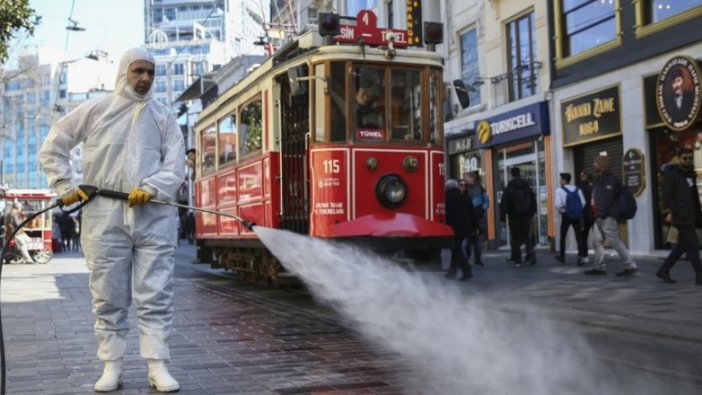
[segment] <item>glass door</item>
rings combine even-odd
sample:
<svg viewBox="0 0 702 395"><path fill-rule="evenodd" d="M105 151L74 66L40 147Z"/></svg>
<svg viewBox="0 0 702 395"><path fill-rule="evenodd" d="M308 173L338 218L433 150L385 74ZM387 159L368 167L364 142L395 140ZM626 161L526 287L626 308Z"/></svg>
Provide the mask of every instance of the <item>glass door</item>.
<svg viewBox="0 0 702 395"><path fill-rule="evenodd" d="M496 204L497 243L499 247L509 246L509 233L507 224L499 222L500 214L499 204L503 191L510 179L510 169L517 166L520 170L521 176L528 183L536 194L537 202L537 214L533 223L532 234L535 246L544 246L548 244L547 225L547 197L545 177L545 155L538 142L529 142L497 149L494 156L495 160L495 188Z"/></svg>

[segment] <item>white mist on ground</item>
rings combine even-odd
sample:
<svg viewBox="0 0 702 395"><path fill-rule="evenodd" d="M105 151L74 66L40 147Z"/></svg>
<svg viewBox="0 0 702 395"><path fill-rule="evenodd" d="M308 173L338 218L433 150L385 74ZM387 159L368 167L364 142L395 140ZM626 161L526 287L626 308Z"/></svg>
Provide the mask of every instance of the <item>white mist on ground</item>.
<svg viewBox="0 0 702 395"><path fill-rule="evenodd" d="M507 308L490 307L476 295L462 295L456 282L440 281L426 274L410 273L395 263L353 247L280 230L256 227L255 231L270 250L288 270L300 277L316 297L337 309L365 335L380 345L405 356L420 364L429 377L423 377L410 384L416 393L448 394L612 394L616 392L606 388L586 363L589 351L581 337L572 333L557 333L552 323L534 309L511 305Z"/></svg>

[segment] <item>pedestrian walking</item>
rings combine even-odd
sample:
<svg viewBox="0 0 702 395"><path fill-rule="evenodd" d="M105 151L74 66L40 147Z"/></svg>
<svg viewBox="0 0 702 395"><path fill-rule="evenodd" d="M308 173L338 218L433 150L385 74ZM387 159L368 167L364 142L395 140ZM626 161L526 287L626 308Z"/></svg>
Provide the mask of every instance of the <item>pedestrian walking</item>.
<svg viewBox="0 0 702 395"><path fill-rule="evenodd" d="M582 230L583 214L586 200L582 191L575 185L570 184L572 178L570 173L560 173L560 188L556 189L555 196L555 207L557 212L560 213L560 234L559 251L556 257L557 262L565 263L565 249L567 234L570 227L574 228L573 229L577 245L578 253L577 265L581 266L587 261L587 253L586 240L583 239Z"/></svg>
<svg viewBox="0 0 702 395"><path fill-rule="evenodd" d="M590 231L594 222L594 218L591 201L592 197L592 190L593 184L591 175L586 171L584 170L579 173L579 179L576 185L582 192L585 199L585 205L583 209L582 226L580 233L581 233L581 237L585 246L584 253L580 258L586 258L580 261L587 264Z"/></svg>
<svg viewBox="0 0 702 395"><path fill-rule="evenodd" d="M464 281L473 277L471 268L462 250L463 241L474 231L474 218L469 199L467 193L460 193L458 182L453 179L446 180L446 223L454 230L454 243L451 253L451 261L449 270L446 274L446 278L455 278L459 267L462 271L462 276L459 280Z"/></svg>
<svg viewBox="0 0 702 395"><path fill-rule="evenodd" d="M604 246L606 240L616 251L626 266L624 270L617 273L618 276L631 276L637 274L637 266L625 245L620 239L618 225L618 199L624 187L614 174L610 170L610 161L608 157L600 155L594 159L595 177L592 194L591 201L595 218L593 233L593 242L595 247L594 268L583 273L590 275L607 275L606 268Z"/></svg>
<svg viewBox="0 0 702 395"><path fill-rule="evenodd" d="M510 241L511 253L508 261L512 261L515 267L520 267L522 263L521 245L525 245L525 261L527 261L532 265L536 264L536 259L533 247L533 241L531 235L532 221L537 209L536 200L536 196L528 182L521 178L521 173L519 167L513 167L510 169L511 179L503 191L500 203L500 218L501 222L508 221L510 236Z"/></svg>
<svg viewBox="0 0 702 395"><path fill-rule="evenodd" d="M93 388L101 392L113 391L122 383L122 361L127 348L128 312L131 301L135 302L141 357L147 360L149 384L162 392L177 391L180 385L169 373L165 363L171 358L168 340L173 320L173 282L177 224L176 208L168 205L144 205L153 198L173 202L184 177L184 146L182 133L171 111L151 96L156 62L145 48L132 48L121 57L114 93L84 102L54 124L40 152L40 158L51 187L55 188L63 203L69 205L88 198L87 193L73 184L69 150L83 142L83 183L107 190L129 191L128 202L98 196L83 208L82 224L87 231L81 231L81 243L90 272L89 279L95 323L94 328L98 343L97 357L104 362L103 374Z"/></svg>
<svg viewBox="0 0 702 395"><path fill-rule="evenodd" d="M680 152L680 159L679 164L670 166L665 170L663 186L663 199L669 211L666 217L666 221L676 227L678 234L677 243L655 275L660 278L666 283L677 283L670 275L670 271L682 254L686 252L696 274L696 284L702 285L702 268L699 255L700 243L696 229L702 226L702 217L693 159L693 150L684 147Z"/></svg>
<svg viewBox="0 0 702 395"><path fill-rule="evenodd" d="M59 222L60 233L62 238L63 251L73 251L72 245L74 241L74 237L76 225L74 220L69 213L62 213L58 220Z"/></svg>
<svg viewBox="0 0 702 395"><path fill-rule="evenodd" d="M480 176L478 171L473 171L466 174L464 178L466 183L468 195L471 200L475 221L475 231L472 236L467 238L465 249L466 257L470 262L471 256L471 249L475 265L484 266L482 259L482 246L483 240L486 230L486 218L485 214L489 206L489 196L486 190L480 183Z"/></svg>

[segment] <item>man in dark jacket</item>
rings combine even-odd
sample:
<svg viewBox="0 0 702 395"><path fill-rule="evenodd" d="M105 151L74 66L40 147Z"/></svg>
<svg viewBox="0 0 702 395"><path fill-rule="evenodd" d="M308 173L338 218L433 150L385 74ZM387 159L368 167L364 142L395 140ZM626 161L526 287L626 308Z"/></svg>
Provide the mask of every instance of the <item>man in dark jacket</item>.
<svg viewBox="0 0 702 395"><path fill-rule="evenodd" d="M686 252L696 274L696 283L702 286L702 268L699 255L700 244L696 230L702 223L701 211L694 167L692 150L683 147L680 151L680 161L678 165L668 166L664 175L663 192L663 199L670 211L666 218L666 222L672 223L678 230L678 242L655 275L660 278L666 283L675 283L676 281L670 277L670 271L682 254Z"/></svg>
<svg viewBox="0 0 702 395"><path fill-rule="evenodd" d="M617 252L626 266L624 270L616 274L620 276L631 276L636 274L637 266L619 235L618 222L617 201L623 187L619 180L613 174L610 170L610 162L608 156L597 156L594 161L596 177L593 184L592 201L593 212L595 219L593 241L595 247L594 268L583 273L590 275L606 275L604 244L606 239Z"/></svg>
<svg viewBox="0 0 702 395"><path fill-rule="evenodd" d="M588 245L588 240L591 228L592 228L594 221L591 203L592 199L592 190L593 186L591 177L586 170L582 170L580 173L578 182L576 182L576 186L581 189L586 201L583 211L581 234L582 240L585 246L584 255L581 256L582 262L586 263L587 259Z"/></svg>
<svg viewBox="0 0 702 395"><path fill-rule="evenodd" d="M469 264L462 250L463 241L475 232L475 220L470 200L467 193L461 193L458 188L458 184L456 180L450 179L446 183L446 223L453 229L455 237L451 255L451 262L448 273L446 275L447 278L455 278L456 274L457 268L461 269L463 274L460 280L463 281L470 279L473 275Z"/></svg>
<svg viewBox="0 0 702 395"><path fill-rule="evenodd" d="M504 222L509 219L510 242L511 252L509 261L514 262L514 267L520 267L522 263L521 254L521 245L524 244L526 252L526 260L532 265L536 264L536 260L531 236L532 220L537 208L535 195L528 182L521 178L520 169L517 167L512 167L510 173L512 178L508 183L503 192L500 202L500 220Z"/></svg>

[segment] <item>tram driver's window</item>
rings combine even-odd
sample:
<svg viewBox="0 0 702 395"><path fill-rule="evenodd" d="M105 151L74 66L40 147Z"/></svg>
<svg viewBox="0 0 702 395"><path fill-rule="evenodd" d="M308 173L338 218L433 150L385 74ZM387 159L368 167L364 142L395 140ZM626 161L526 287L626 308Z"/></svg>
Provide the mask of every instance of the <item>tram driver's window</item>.
<svg viewBox="0 0 702 395"><path fill-rule="evenodd" d="M384 70L379 68L357 67L354 76L354 81L355 85L354 94L356 118L356 125L357 129L385 129L384 118L384 114L385 104L382 96L383 90Z"/></svg>
<svg viewBox="0 0 702 395"><path fill-rule="evenodd" d="M201 167L202 165L201 175L215 171L216 157L216 129L214 124L203 131L201 135Z"/></svg>
<svg viewBox="0 0 702 395"><path fill-rule="evenodd" d="M260 150L262 146L262 135L263 131L262 118L262 103L261 99L258 99L245 105L242 110L240 116L240 130L239 141L240 153L242 157L250 153Z"/></svg>
<svg viewBox="0 0 702 395"><path fill-rule="evenodd" d="M398 69L392 70L391 79L391 90L390 111L391 117L390 121L393 140L414 141L419 141L421 138L421 118L419 114L421 106L420 95L421 88L420 81L420 72L416 70L409 70Z"/></svg>
<svg viewBox="0 0 702 395"><path fill-rule="evenodd" d="M219 155L219 163L220 167L228 163L235 162L237 152L236 148L237 138L237 131L236 116L235 114L231 114L220 121L219 125L218 136L219 143L218 147Z"/></svg>

